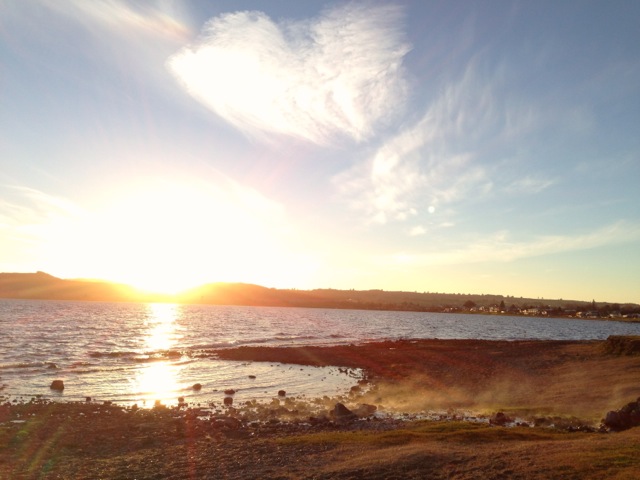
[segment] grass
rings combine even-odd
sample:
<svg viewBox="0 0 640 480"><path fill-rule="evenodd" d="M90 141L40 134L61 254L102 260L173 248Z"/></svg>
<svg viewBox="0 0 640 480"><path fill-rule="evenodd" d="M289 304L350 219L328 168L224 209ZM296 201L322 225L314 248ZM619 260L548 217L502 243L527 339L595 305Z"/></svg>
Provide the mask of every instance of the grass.
<svg viewBox="0 0 640 480"><path fill-rule="evenodd" d="M522 442L531 441L551 441L565 438L570 434L566 432L550 429L523 427L504 428L489 426L485 424L466 422L445 422L421 421L408 424L407 427L390 431L374 432L370 431L324 432L286 437L279 440L280 443L289 444L295 443L322 444L362 444L383 446L402 445L417 442L444 442L456 444L465 444L516 441Z"/></svg>

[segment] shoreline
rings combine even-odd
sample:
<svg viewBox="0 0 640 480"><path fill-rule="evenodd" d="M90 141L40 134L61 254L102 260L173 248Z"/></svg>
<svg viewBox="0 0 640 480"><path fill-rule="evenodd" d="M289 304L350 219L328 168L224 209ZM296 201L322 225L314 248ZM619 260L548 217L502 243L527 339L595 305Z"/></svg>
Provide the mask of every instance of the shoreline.
<svg viewBox="0 0 640 480"><path fill-rule="evenodd" d="M232 406L184 404L178 407L133 408L95 402L53 402L5 403L0 406L0 478L14 479L103 478L385 478L402 473L403 478L547 478L557 476L576 478L632 478L640 473L640 427L610 434L598 433L597 424L607 413L640 396L640 355L624 354L608 341L403 340L327 347L244 347L216 351L220 358L316 365L330 364L344 368L363 368L367 379L343 397L316 399L284 396L269 404L245 403ZM335 404L340 402L357 415L345 415ZM473 421L463 421L466 414L473 416ZM500 423L499 418L518 420Z"/></svg>

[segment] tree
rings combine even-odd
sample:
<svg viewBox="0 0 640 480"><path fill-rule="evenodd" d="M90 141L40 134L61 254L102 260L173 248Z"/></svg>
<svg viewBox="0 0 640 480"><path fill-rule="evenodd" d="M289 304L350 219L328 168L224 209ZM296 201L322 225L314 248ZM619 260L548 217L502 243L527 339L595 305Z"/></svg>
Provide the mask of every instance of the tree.
<svg viewBox="0 0 640 480"><path fill-rule="evenodd" d="M467 300L463 305L465 308L470 309L476 306L476 303L471 300Z"/></svg>

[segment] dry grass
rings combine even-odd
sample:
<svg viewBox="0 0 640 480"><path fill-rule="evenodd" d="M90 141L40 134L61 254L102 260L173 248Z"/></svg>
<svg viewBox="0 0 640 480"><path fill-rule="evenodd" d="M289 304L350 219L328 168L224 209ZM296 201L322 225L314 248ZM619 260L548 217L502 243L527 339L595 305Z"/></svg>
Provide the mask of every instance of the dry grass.
<svg viewBox="0 0 640 480"><path fill-rule="evenodd" d="M448 422L440 423L416 424L406 429L380 433L326 433L293 437L281 440L288 445L312 443L331 445L332 461L315 474L314 478L487 478L550 478L585 479L608 478L626 479L637 478L640 471L640 432L631 431L615 435L591 433L569 433L546 429L537 429L521 427L508 429L477 424Z"/></svg>

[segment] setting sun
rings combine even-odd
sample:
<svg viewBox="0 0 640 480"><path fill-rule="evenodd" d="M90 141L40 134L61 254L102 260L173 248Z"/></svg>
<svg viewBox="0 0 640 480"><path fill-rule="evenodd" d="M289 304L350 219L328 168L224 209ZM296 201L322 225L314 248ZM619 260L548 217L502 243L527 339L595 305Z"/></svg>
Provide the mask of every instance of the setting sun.
<svg viewBox="0 0 640 480"><path fill-rule="evenodd" d="M56 232L56 241L47 245L45 255L50 259L66 258L65 265L47 267L53 271L63 271L67 277L80 276L74 271L91 270L91 277L128 284L145 293L175 294L212 281L235 281L263 283L273 286L280 284L296 285L314 263L297 253L289 244L293 233L287 224L281 207L252 190L227 181L209 182L191 179L139 181L109 193L91 213L77 214L48 227Z"/></svg>

